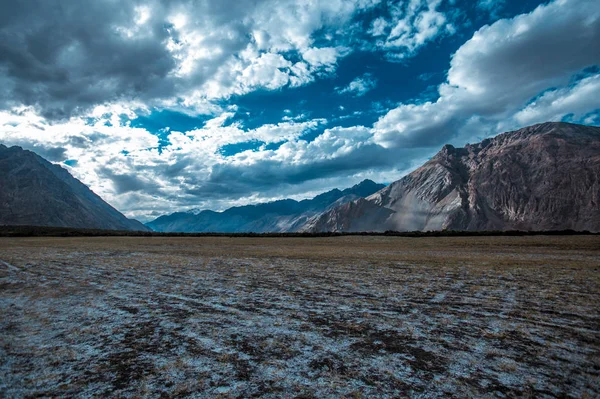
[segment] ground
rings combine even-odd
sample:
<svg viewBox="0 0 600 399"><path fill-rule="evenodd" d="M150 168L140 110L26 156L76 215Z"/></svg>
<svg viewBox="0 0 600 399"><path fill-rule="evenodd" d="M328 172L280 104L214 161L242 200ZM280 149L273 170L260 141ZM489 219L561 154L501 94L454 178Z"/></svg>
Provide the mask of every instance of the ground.
<svg viewBox="0 0 600 399"><path fill-rule="evenodd" d="M150 237L74 238L0 238L0 397L180 397L264 398L518 397L554 397L595 398L600 396L600 236L537 236L533 237L467 237L421 238L379 237L293 238L172 238Z"/></svg>

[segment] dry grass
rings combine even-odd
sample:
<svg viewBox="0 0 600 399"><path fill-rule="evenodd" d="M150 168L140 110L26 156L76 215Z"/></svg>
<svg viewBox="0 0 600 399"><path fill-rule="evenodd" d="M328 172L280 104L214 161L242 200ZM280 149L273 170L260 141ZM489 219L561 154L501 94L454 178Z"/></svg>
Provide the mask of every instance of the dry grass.
<svg viewBox="0 0 600 399"><path fill-rule="evenodd" d="M193 397L431 397L452 396L599 397L600 389L600 236L454 237L432 238L371 237L303 238L132 238L0 238L0 397L52 396Z"/></svg>

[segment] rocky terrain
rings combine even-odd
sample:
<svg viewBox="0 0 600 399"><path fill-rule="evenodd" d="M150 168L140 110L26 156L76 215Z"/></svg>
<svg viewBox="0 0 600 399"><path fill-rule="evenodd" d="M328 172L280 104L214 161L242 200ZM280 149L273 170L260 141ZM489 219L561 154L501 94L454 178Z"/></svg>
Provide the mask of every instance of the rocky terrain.
<svg viewBox="0 0 600 399"><path fill-rule="evenodd" d="M25 225L124 230L134 230L145 231L149 229L136 220L129 219L104 201L81 182L70 175L68 171L57 165L51 163L34 153L18 147L7 147L0 144L0 225Z"/></svg>
<svg viewBox="0 0 600 399"><path fill-rule="evenodd" d="M435 157L413 172L365 199L356 200L331 209L311 220L305 227L305 231L376 231L395 230L399 231L452 229L457 230L560 230L566 229L600 231L600 128L563 123L545 123L503 134L459 149L447 144Z"/></svg>
<svg viewBox="0 0 600 399"><path fill-rule="evenodd" d="M296 232L301 230L305 227L306 223L316 216L331 208L372 194L386 186L369 180L365 180L354 186L343 190L335 189L319 195L311 199L299 201L288 199L267 203L229 208L221 213L208 210L200 211L178 212L160 217L146 224L155 231L164 232L229 232L233 233L250 232Z"/></svg>
<svg viewBox="0 0 600 399"><path fill-rule="evenodd" d="M0 239L0 398L50 397L313 398L455 398L596 398L600 396L600 236L538 237L407 238L387 237L289 238L58 238Z"/></svg>

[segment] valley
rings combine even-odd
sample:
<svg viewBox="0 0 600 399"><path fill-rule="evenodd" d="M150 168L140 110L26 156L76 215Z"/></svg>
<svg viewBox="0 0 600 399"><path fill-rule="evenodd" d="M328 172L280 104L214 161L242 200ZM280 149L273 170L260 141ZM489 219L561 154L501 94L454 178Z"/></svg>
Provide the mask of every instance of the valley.
<svg viewBox="0 0 600 399"><path fill-rule="evenodd" d="M600 236L450 237L407 238L403 237L348 236L327 238L151 237L0 238L0 253L0 395L4 397L50 396L335 398L415 396L429 398L448 396L471 397L599 397L600 389Z"/></svg>

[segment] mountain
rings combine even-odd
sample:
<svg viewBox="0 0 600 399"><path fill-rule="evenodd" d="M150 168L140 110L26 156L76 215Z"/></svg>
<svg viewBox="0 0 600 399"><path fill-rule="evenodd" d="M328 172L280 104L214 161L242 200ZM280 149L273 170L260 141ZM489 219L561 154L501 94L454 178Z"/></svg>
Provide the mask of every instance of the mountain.
<svg viewBox="0 0 600 399"><path fill-rule="evenodd" d="M229 208L222 212L192 210L187 212L179 212L157 218L146 225L156 231L163 232L294 232L302 230L307 222L331 207L340 205L372 194L386 186L369 180L365 180L350 188L343 190L335 189L319 195L309 200L296 201L291 199L286 199L267 203Z"/></svg>
<svg viewBox="0 0 600 399"><path fill-rule="evenodd" d="M544 123L499 135L494 138L460 148L447 145L434 157L418 169L370 196L343 204L313 218L302 230L311 232L334 231L349 231L476 230L561 230L566 229L600 231L600 128L566 123Z"/></svg>
<svg viewBox="0 0 600 399"><path fill-rule="evenodd" d="M34 153L18 147L6 147L0 143L0 225L24 225L125 230L147 231L149 229L138 221L129 219L105 202L80 181L71 176L69 172L61 167L51 163Z"/></svg>

